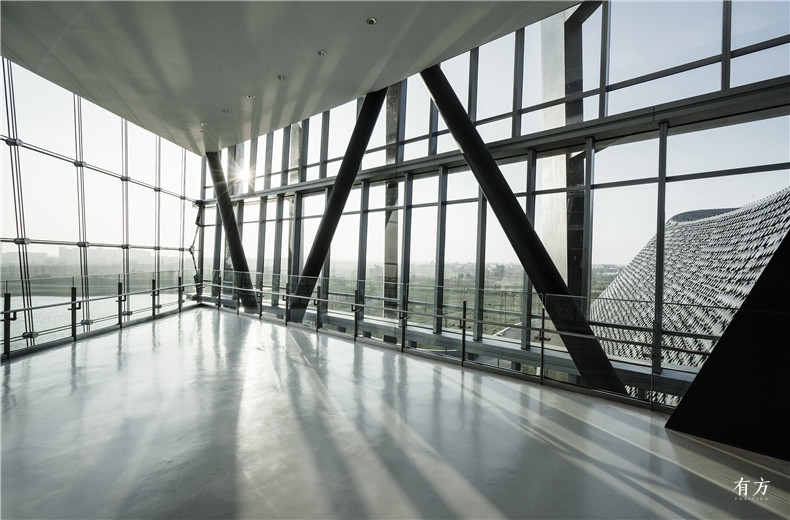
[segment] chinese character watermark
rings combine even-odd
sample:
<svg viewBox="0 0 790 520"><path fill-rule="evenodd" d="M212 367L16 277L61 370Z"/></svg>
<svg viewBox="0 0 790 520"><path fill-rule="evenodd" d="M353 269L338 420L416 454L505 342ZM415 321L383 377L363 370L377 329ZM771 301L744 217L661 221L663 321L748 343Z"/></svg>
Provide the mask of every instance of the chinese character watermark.
<svg viewBox="0 0 790 520"><path fill-rule="evenodd" d="M760 481L753 481L747 480L741 477L739 481L733 481L737 485L731 490L737 492L736 500L768 500L765 496L770 481L765 481L761 476ZM757 489L751 495L749 492L749 484L757 485Z"/></svg>

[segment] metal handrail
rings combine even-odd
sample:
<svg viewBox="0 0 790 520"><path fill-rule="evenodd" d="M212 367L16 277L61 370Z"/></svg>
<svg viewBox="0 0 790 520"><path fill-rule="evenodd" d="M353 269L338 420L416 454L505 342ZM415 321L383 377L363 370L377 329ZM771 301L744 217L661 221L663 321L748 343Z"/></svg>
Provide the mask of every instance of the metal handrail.
<svg viewBox="0 0 790 520"><path fill-rule="evenodd" d="M21 312L33 311L42 309L62 307L64 305L74 303L79 303L79 304L111 299L116 299L120 296L149 295L151 294L151 289L142 291L126 292L119 295L119 294L75 300L67 299L62 302L28 307L21 307L16 309L12 309L0 311L1 315L10 314L15 314ZM184 288L184 284L172 286L162 288L158 288L157 291L165 291Z"/></svg>

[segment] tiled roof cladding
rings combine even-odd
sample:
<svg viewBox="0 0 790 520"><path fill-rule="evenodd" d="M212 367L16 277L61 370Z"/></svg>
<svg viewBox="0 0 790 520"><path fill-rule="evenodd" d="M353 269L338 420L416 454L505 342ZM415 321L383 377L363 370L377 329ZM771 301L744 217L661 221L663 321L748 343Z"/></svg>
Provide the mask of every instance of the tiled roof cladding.
<svg viewBox="0 0 790 520"><path fill-rule="evenodd" d="M663 330L717 336L722 334L790 228L790 187L741 208L701 210L683 213L668 219L665 230ZM654 236L592 304L590 314L590 321L640 327L652 329L654 316L656 240ZM602 338L652 343L652 333L611 327L594 326L595 333ZM715 342L711 340L679 337L664 334L661 345L710 353ZM649 358L650 348L603 340L601 344L610 355L631 358ZM681 351L663 350L663 365L700 366L705 356Z"/></svg>

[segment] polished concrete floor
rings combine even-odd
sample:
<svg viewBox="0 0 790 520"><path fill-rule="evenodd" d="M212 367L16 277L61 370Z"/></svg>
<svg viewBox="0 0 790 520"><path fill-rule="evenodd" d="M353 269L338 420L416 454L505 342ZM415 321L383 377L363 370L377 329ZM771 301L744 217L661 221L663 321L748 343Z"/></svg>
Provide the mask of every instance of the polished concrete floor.
<svg viewBox="0 0 790 520"><path fill-rule="evenodd" d="M3 365L2 418L2 518L377 518L787 518L790 514L788 464L713 445L663 429L666 416L577 394L440 363L297 328L291 328L203 308L14 360ZM739 479L769 481L766 494L740 499L735 489Z"/></svg>

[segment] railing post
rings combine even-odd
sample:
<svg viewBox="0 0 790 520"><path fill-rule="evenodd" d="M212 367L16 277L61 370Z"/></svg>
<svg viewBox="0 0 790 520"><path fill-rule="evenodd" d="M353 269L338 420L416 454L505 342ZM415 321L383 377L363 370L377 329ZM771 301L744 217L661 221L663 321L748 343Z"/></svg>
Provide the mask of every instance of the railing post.
<svg viewBox="0 0 790 520"><path fill-rule="evenodd" d="M152 279L151 289L152 305L152 318L155 319L156 317L156 299L157 295L156 286L156 278Z"/></svg>
<svg viewBox="0 0 790 520"><path fill-rule="evenodd" d="M290 307L289 302L289 283L285 283L285 293L283 297L285 304L284 320L284 324L287 325L289 318Z"/></svg>
<svg viewBox="0 0 790 520"><path fill-rule="evenodd" d="M398 318L400 321L400 350L402 353L406 346L406 325L409 319L409 314L406 308L406 300L408 297L406 291L402 291L400 299L400 313L398 314Z"/></svg>
<svg viewBox="0 0 790 520"><path fill-rule="evenodd" d="M179 314L182 310L182 302L184 289L183 284L182 276L178 276L177 281L178 279L178 308Z"/></svg>
<svg viewBox="0 0 790 520"><path fill-rule="evenodd" d="M541 321L540 344L540 384L544 384L544 356L545 334L545 320L546 314L545 305L541 304ZM545 302L546 295L540 301Z"/></svg>
<svg viewBox="0 0 790 520"><path fill-rule="evenodd" d="M261 274L261 279L259 285L259 320L263 319L262 318L263 310L263 299L264 295L263 288L263 277Z"/></svg>
<svg viewBox="0 0 790 520"><path fill-rule="evenodd" d="M71 336L75 342L77 338L77 310L81 309L81 302L79 305L76 301L77 297L77 288L72 284L71 291L71 306L69 309L71 312Z"/></svg>
<svg viewBox="0 0 790 520"><path fill-rule="evenodd" d="M117 285L117 292L118 296L117 300L118 308L118 323L120 329L123 325L123 303L127 300L126 296L123 296L123 283L119 281Z"/></svg>
<svg viewBox="0 0 790 520"><path fill-rule="evenodd" d="M322 297L322 289L320 283L317 286L317 299L315 303L316 305L316 320L315 324L317 333L320 328L321 323L320 319L320 315L322 303L321 299Z"/></svg>
<svg viewBox="0 0 790 520"><path fill-rule="evenodd" d="M217 294L217 303L216 301L217 310L219 310L221 306L222 290L223 288L222 275L218 276L218 286L219 286Z"/></svg>
<svg viewBox="0 0 790 520"><path fill-rule="evenodd" d="M236 313L238 316L240 309L240 298L241 294L240 285L240 277L238 271L234 277L234 285L235 303L235 307Z"/></svg>
<svg viewBox="0 0 790 520"><path fill-rule="evenodd" d="M467 302L465 299L462 303L462 319L460 324L461 326L461 354L462 366L466 359L466 332L467 306Z"/></svg>
<svg viewBox="0 0 790 520"><path fill-rule="evenodd" d="M352 308L354 319L353 339L356 341L358 333L358 325L359 303L359 291L358 289L354 291L354 304Z"/></svg>
<svg viewBox="0 0 790 520"><path fill-rule="evenodd" d="M3 317L3 328L4 332L3 347L3 355L7 361L10 357L10 347L11 325L11 321L16 321L16 313L10 313L11 305L11 294L7 292L4 295L4 304L3 308L4 312Z"/></svg>

